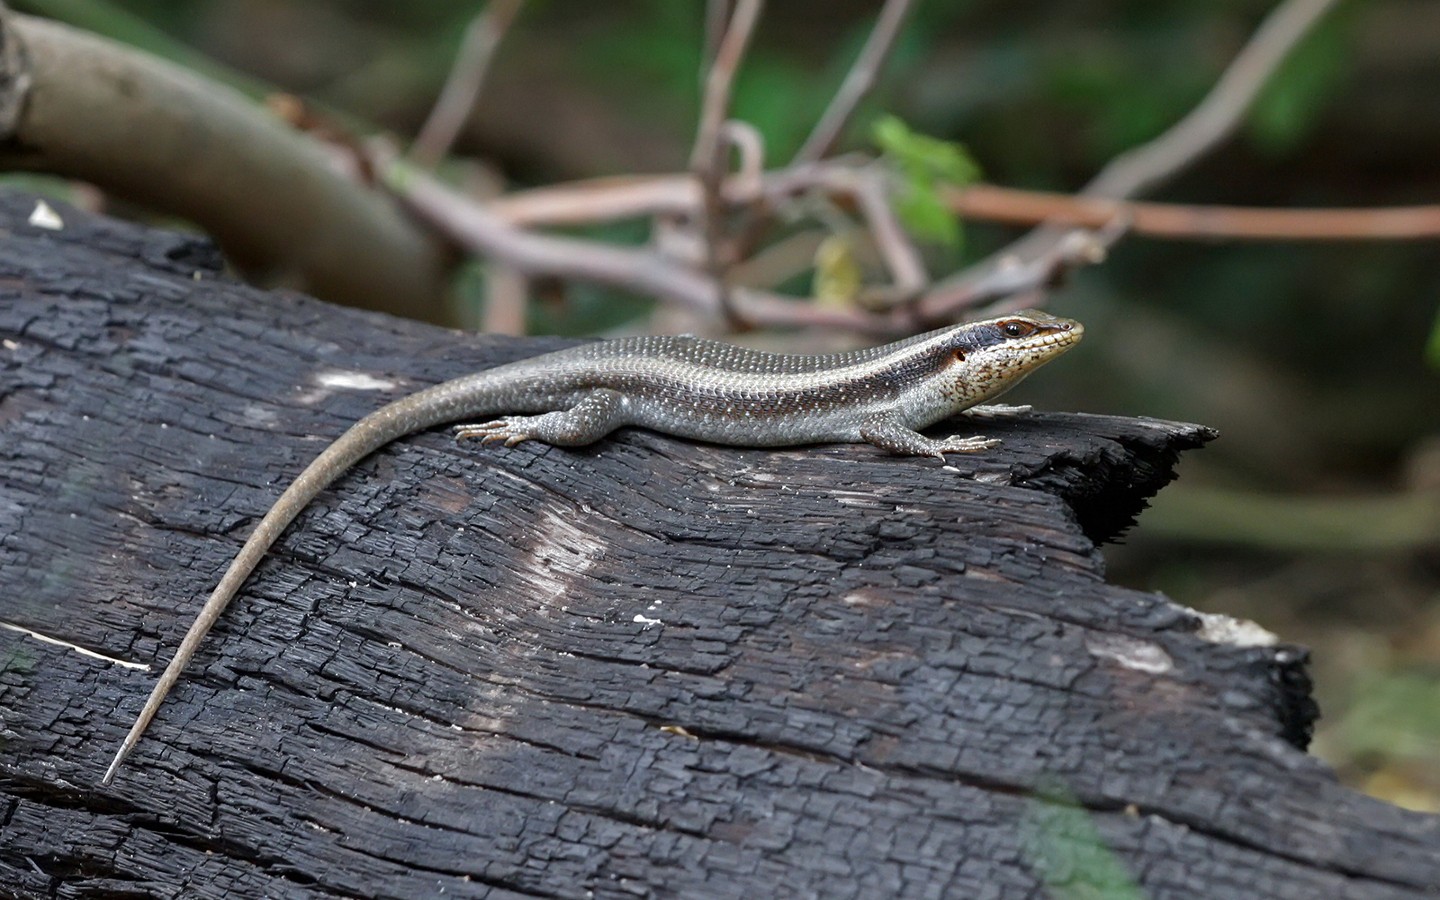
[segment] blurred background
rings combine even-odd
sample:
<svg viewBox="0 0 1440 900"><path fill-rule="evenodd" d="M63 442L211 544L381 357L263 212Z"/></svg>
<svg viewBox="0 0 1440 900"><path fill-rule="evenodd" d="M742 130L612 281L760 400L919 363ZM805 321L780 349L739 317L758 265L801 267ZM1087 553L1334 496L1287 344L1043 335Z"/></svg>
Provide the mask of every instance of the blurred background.
<svg viewBox="0 0 1440 900"><path fill-rule="evenodd" d="M1221 438L1183 461L1180 480L1162 493L1122 544L1105 548L1112 582L1167 594L1184 605L1254 620L1286 641L1309 646L1322 714L1313 749L1354 786L1411 808L1440 811L1440 307L1440 245L1425 241L1249 242L1158 240L1131 235L1050 297L1048 309L1086 322L1087 342L1014 395L1044 408L1178 419L1216 427ZM1119 153L1162 132L1196 105L1275 3L1270 0L1138 0L1080 3L1033 0L930 0L919 3L841 148L868 148L872 122L889 112L923 133L963 144L989 184L1074 192ZM1440 4L1430 0L1342 2L1286 60L1233 139L1151 196L1168 202L1276 207L1345 207L1440 203ZM604 175L682 171L695 136L705 4L657 0L581 4L531 0L504 39L455 154L477 161L495 191ZM28 0L10 5L99 32L228 79L259 98L274 90L296 94L358 127L412 137L433 105L478 3L368 0ZM734 114L760 129L772 164L788 161L828 102L872 26L878 1L769 3L735 83ZM654 301L581 286L555 290L537 282L527 316L532 331L583 334L651 327ZM965 221L961 242L928 251L932 271L955 270L1018 237L1019 229ZM477 263L460 275L470 321L485 301ZM645 239L644 229L628 224L588 233L631 244Z"/></svg>

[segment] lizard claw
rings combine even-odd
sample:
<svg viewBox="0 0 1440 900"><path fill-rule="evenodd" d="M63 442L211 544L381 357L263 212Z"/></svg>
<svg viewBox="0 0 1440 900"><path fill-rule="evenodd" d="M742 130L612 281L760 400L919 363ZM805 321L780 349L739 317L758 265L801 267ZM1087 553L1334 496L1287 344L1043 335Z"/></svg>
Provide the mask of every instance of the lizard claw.
<svg viewBox="0 0 1440 900"><path fill-rule="evenodd" d="M978 405L965 410L963 414L976 419L998 419L1012 417L1032 411L1032 406L1026 405L991 404L987 405Z"/></svg>
<svg viewBox="0 0 1440 900"><path fill-rule="evenodd" d="M454 426L452 430L457 440L477 439L484 443L503 441L506 446L512 446L531 438L530 434L517 428L518 423L511 416L489 422Z"/></svg>

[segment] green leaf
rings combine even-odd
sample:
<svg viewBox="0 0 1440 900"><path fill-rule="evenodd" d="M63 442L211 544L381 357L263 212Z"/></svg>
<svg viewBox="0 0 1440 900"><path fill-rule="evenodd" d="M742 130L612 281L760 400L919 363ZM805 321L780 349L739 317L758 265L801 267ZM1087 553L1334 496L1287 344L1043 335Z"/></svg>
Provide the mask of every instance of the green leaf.
<svg viewBox="0 0 1440 900"><path fill-rule="evenodd" d="M896 116L883 116L873 127L873 139L893 165L910 179L922 178L958 185L968 184L979 177L980 169L963 145L938 139L914 131Z"/></svg>
<svg viewBox="0 0 1440 900"><path fill-rule="evenodd" d="M956 216L945 205L938 195L935 184L909 182L894 201L895 211L904 227L916 238L949 247L958 249L961 243L961 233Z"/></svg>
<svg viewBox="0 0 1440 900"><path fill-rule="evenodd" d="M956 216L947 208L940 195L940 188L945 185L963 186L979 178L980 169L966 149L958 143L945 141L916 132L896 116L883 116L872 127L873 140L882 150L883 158L900 176L902 186L893 202L896 213L907 230L918 239L956 248L960 247L962 235Z"/></svg>
<svg viewBox="0 0 1440 900"><path fill-rule="evenodd" d="M863 271L855 255L853 243L848 236L832 234L826 237L817 248L814 259L813 294L822 305L845 307L853 304L863 288Z"/></svg>
<svg viewBox="0 0 1440 900"><path fill-rule="evenodd" d="M1440 310L1437 310L1436 318L1434 323L1426 346L1425 357L1432 368L1440 369Z"/></svg>

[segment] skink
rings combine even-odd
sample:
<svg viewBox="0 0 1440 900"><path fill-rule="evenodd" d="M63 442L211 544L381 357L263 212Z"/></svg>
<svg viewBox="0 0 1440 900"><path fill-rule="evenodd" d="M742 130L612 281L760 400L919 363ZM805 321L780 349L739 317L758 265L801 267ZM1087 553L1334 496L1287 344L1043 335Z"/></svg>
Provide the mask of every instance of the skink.
<svg viewBox="0 0 1440 900"><path fill-rule="evenodd" d="M202 608L154 688L101 781L110 783L214 623L280 534L321 491L363 458L406 434L462 419L506 414L499 419L456 427L457 438L514 444L530 439L564 447L593 443L621 426L638 426L676 436L734 446L775 447L824 442L867 442L895 454L936 456L989 449L1000 442L982 437L929 438L917 430L995 398L1082 339L1080 323L1034 311L948 327L873 349L814 356L768 353L695 337L647 336L590 343L485 370L436 385L388 404L361 419L325 449L284 492L259 522Z"/></svg>

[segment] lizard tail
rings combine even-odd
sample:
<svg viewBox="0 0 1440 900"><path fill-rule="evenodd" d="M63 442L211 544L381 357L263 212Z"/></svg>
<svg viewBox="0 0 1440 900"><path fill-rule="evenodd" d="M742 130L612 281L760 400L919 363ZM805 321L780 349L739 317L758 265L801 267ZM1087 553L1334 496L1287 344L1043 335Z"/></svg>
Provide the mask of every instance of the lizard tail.
<svg viewBox="0 0 1440 900"><path fill-rule="evenodd" d="M100 784L109 785L127 756L131 753L168 694L221 614L276 540L317 495L354 464L397 438L468 414L487 415L492 404L478 401L473 385L474 375L433 386L380 408L354 424L304 469L260 521L213 590L152 690L140 712L102 778ZM456 402L463 396L468 402Z"/></svg>

